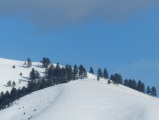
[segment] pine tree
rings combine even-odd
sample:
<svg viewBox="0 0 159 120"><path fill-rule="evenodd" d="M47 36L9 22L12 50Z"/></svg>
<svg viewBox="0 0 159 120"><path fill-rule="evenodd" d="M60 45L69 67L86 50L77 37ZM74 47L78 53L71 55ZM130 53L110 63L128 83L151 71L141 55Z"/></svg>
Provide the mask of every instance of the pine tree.
<svg viewBox="0 0 159 120"><path fill-rule="evenodd" d="M149 96L151 93L151 91L149 86L147 86L146 92Z"/></svg>
<svg viewBox="0 0 159 120"><path fill-rule="evenodd" d="M99 78L99 79L103 77L103 74L101 69L99 67L97 74L97 75Z"/></svg>
<svg viewBox="0 0 159 120"><path fill-rule="evenodd" d="M140 80L139 80L137 84L137 90L140 92L142 92L142 84Z"/></svg>
<svg viewBox="0 0 159 120"><path fill-rule="evenodd" d="M114 81L112 80L114 80L114 75L112 73L110 76L110 80Z"/></svg>
<svg viewBox="0 0 159 120"><path fill-rule="evenodd" d="M30 73L30 78L31 80L35 80L36 78L35 69L33 67L32 70Z"/></svg>
<svg viewBox="0 0 159 120"><path fill-rule="evenodd" d="M73 75L72 66L70 64L68 67L68 71L67 80L69 80L69 81L73 79Z"/></svg>
<svg viewBox="0 0 159 120"><path fill-rule="evenodd" d="M74 65L73 74L73 80L76 80L78 78L76 77L78 72L78 68L76 64Z"/></svg>
<svg viewBox="0 0 159 120"><path fill-rule="evenodd" d="M82 79L86 77L87 77L86 69L82 66L84 65L80 65L79 68L79 77Z"/></svg>
<svg viewBox="0 0 159 120"><path fill-rule="evenodd" d="M35 79L39 79L40 78L40 74L36 69L35 74Z"/></svg>
<svg viewBox="0 0 159 120"><path fill-rule="evenodd" d="M99 75L97 75L97 79L99 82L100 78Z"/></svg>
<svg viewBox="0 0 159 120"><path fill-rule="evenodd" d="M92 67L90 67L90 69L89 73L95 74L94 73L94 71Z"/></svg>
<svg viewBox="0 0 159 120"><path fill-rule="evenodd" d="M145 93L145 86L143 82L142 81L141 88L142 86L142 91L141 92Z"/></svg>
<svg viewBox="0 0 159 120"><path fill-rule="evenodd" d="M16 100L18 96L18 94L16 88L13 87L10 93L10 97L12 101Z"/></svg>
<svg viewBox="0 0 159 120"><path fill-rule="evenodd" d="M108 73L105 67L103 74L103 77L106 79L110 78L108 77Z"/></svg>
<svg viewBox="0 0 159 120"><path fill-rule="evenodd" d="M139 80L137 85L137 89L140 93L141 92L145 93L145 87L144 83L143 83Z"/></svg>
<svg viewBox="0 0 159 120"><path fill-rule="evenodd" d="M110 76L110 79L116 84L122 84L122 76L120 74L116 73L115 74Z"/></svg>
<svg viewBox="0 0 159 120"><path fill-rule="evenodd" d="M12 68L15 68L15 66L14 64Z"/></svg>
<svg viewBox="0 0 159 120"><path fill-rule="evenodd" d="M124 82L124 86L125 86L129 87L129 83L128 79L125 79Z"/></svg>
<svg viewBox="0 0 159 120"><path fill-rule="evenodd" d="M7 84L7 86L11 87L12 84L11 81L8 81Z"/></svg>
<svg viewBox="0 0 159 120"><path fill-rule="evenodd" d="M27 60L27 67L31 67L32 65L31 59L29 57Z"/></svg>
<svg viewBox="0 0 159 120"><path fill-rule="evenodd" d="M108 80L107 84L111 84L111 82L112 81Z"/></svg>
<svg viewBox="0 0 159 120"><path fill-rule="evenodd" d="M133 86L131 87L135 90L136 90L137 84L135 80L132 81L133 85L132 83Z"/></svg>
<svg viewBox="0 0 159 120"><path fill-rule="evenodd" d="M131 79L129 79L128 82L128 87L132 88L132 89L136 90L136 81Z"/></svg>
<svg viewBox="0 0 159 120"><path fill-rule="evenodd" d="M5 104L9 106L10 100L10 95L8 91L6 91L6 93L4 95L4 104Z"/></svg>
<svg viewBox="0 0 159 120"><path fill-rule="evenodd" d="M157 96L157 92L155 87L153 86L151 89L151 95L156 97Z"/></svg>
<svg viewBox="0 0 159 120"><path fill-rule="evenodd" d="M16 85L15 81L13 81L12 86L15 87Z"/></svg>
<svg viewBox="0 0 159 120"><path fill-rule="evenodd" d="M48 59L50 58L46 58L44 56L42 61L41 61L42 63L42 67L47 68L51 63L52 62Z"/></svg>

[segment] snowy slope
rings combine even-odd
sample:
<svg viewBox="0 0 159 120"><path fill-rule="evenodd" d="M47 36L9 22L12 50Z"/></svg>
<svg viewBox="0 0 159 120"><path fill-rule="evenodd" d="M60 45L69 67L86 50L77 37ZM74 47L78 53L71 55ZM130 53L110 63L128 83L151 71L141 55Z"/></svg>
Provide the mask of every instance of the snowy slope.
<svg viewBox="0 0 159 120"><path fill-rule="evenodd" d="M107 80L102 79L99 81L96 80L96 76L88 73L88 78L83 80L78 80L69 82L69 83L58 85L41 90L30 94L21 98L17 101L14 102L14 105L4 110L0 111L0 120L29 120L27 119L36 120L159 120L159 102L158 98L155 98L136 91L121 85L117 86L112 84L107 84ZM26 71L26 75L28 74ZM44 69L39 69L42 70Z"/></svg>
<svg viewBox="0 0 159 120"><path fill-rule="evenodd" d="M27 82L29 77L30 71L31 71L33 67L34 68L40 72L41 76L43 76L44 68L41 68L41 63L35 62L33 62L33 64L31 68L26 68L24 64L24 61L9 60L7 59L0 58L0 92L3 91L5 92L7 90L9 91L13 88L11 87L6 87L7 83L7 82L11 80L12 82L15 81L16 83L16 88L20 88L27 85ZM21 76L18 74L22 73L23 75ZM14 64L15 66L15 68L11 68L13 67ZM21 83L18 82L21 81Z"/></svg>

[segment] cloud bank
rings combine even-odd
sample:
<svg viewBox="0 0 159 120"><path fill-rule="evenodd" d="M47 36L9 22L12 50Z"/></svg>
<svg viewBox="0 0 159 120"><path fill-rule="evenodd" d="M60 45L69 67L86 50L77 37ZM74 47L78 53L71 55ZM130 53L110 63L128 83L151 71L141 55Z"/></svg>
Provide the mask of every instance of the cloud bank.
<svg viewBox="0 0 159 120"><path fill-rule="evenodd" d="M90 19L94 17L104 20L116 20L124 17L132 13L149 8L159 3L159 0L0 0L0 15L8 15L21 14L28 20L33 23L37 24L38 26L45 27L53 27L76 23Z"/></svg>

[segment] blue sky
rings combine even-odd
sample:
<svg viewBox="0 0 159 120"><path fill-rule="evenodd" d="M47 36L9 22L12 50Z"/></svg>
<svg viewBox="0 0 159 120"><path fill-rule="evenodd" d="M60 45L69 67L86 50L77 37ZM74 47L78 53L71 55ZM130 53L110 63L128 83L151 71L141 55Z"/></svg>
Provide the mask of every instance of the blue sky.
<svg viewBox="0 0 159 120"><path fill-rule="evenodd" d="M158 6L150 6L146 5L146 7L138 7L142 8L141 10L131 5L132 9L127 11L128 13L123 12L123 10L127 10L127 6L126 8L120 11L120 7L115 11L113 7L111 7L107 10L113 10L116 12L105 12L107 16L113 14L109 18L104 16L101 10L108 11L104 9L98 10L91 7L86 11L78 13L73 16L69 17L70 13L61 12L60 15L53 14L52 16L50 11L46 17L39 9L40 8L44 12L46 8L41 8L41 4L39 8L35 8L35 12L33 15L28 9L24 10L17 7L17 11L11 12L13 11L7 3L5 3L5 9L0 9L0 39L1 43L0 52L0 57L4 58L20 60L25 60L29 57L34 61L40 61L44 57L48 57L55 63L59 62L60 64L64 65L67 63L72 65L76 64L78 65L83 64L88 71L91 65L96 72L99 67L103 69L106 67L110 75L111 74L117 72L121 74L125 78L129 78L144 81L148 85L149 83L150 86L155 85L159 92L159 57L158 53L159 37L158 30L159 32L159 10ZM100 12L101 14L92 14L92 12ZM57 17L57 21L51 18L53 17ZM27 15L32 16L30 20ZM38 15L39 12L43 15L42 16ZM70 10L74 10L74 6ZM41 18L45 16L45 19ZM51 21L46 21L49 19ZM88 11L91 11L87 14Z"/></svg>

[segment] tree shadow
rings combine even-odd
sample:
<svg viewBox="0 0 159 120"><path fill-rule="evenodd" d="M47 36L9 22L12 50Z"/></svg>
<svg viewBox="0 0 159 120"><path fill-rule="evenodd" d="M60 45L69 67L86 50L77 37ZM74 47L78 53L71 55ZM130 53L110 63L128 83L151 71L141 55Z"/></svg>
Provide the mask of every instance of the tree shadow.
<svg viewBox="0 0 159 120"><path fill-rule="evenodd" d="M34 67L43 68L42 65L33 65Z"/></svg>
<svg viewBox="0 0 159 120"><path fill-rule="evenodd" d="M20 67L27 68L25 65L17 65Z"/></svg>
<svg viewBox="0 0 159 120"><path fill-rule="evenodd" d="M31 80L30 79L29 77L25 77L23 76L21 77L27 80Z"/></svg>
<svg viewBox="0 0 159 120"><path fill-rule="evenodd" d="M30 80L20 79L19 78L19 82L28 82Z"/></svg>

